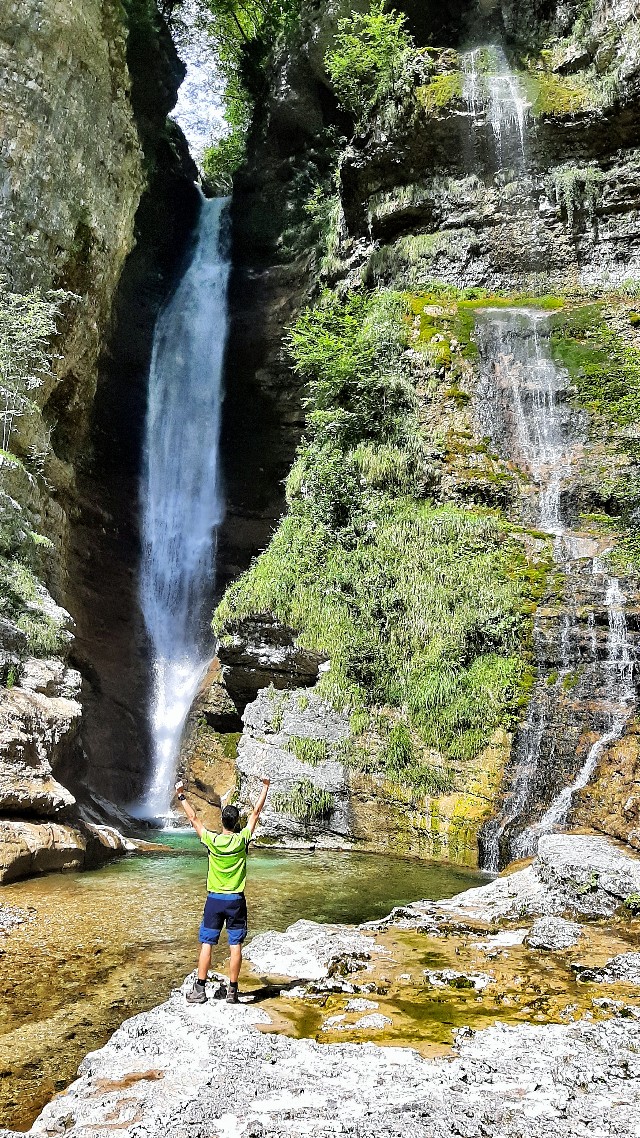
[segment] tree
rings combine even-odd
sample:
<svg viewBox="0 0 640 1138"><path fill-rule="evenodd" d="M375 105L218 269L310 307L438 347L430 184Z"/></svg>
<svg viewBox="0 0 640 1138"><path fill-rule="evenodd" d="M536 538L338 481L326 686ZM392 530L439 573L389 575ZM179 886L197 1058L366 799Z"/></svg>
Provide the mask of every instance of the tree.
<svg viewBox="0 0 640 1138"><path fill-rule="evenodd" d="M332 85L342 106L358 121L392 83L401 72L414 45L405 25L405 16L394 11L388 13L384 11L384 0L374 0L368 14L356 14L340 21L333 43L325 58L325 62Z"/></svg>

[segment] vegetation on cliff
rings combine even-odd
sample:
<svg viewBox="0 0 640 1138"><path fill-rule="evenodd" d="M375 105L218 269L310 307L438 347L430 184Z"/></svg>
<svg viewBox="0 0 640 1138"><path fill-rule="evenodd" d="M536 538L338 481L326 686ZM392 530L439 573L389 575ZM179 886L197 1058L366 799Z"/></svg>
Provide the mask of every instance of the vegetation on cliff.
<svg viewBox="0 0 640 1138"><path fill-rule="evenodd" d="M249 613L270 613L297 630L300 644L327 654L332 667L320 680L319 691L336 705L351 709L356 742L347 758L423 792L451 784L434 774L433 760L469 760L486 744L496 726L510 722L519 705L527 668L520 649L527 632L526 611L530 587L522 551L505 519L495 511L463 509L433 501L438 479L432 443L420 428L417 396L409 373L410 300L399 293L356 292L343 301L326 292L317 305L300 313L288 340L295 367L307 380L307 434L287 483L288 511L266 552L231 586L216 613L215 626L221 632Z"/></svg>
<svg viewBox="0 0 640 1138"><path fill-rule="evenodd" d="M28 430L28 421L39 415L37 393L52 376L53 352L51 344L56 332L60 308L67 295L61 292L43 294L38 288L24 294L11 292L0 281L0 419L2 426L0 512L0 614L17 627L23 652L39 655L53 654L60 649L64 638L60 625L42 606L42 587L39 581L44 558L51 544L39 531L39 520L29 507L29 486L37 479L42 479L49 448L48 437ZM12 679L13 670L4 678Z"/></svg>

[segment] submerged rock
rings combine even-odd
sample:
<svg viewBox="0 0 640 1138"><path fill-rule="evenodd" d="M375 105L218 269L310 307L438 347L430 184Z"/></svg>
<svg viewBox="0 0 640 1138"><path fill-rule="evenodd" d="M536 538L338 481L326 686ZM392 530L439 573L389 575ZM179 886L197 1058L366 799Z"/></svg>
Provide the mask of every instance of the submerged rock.
<svg viewBox="0 0 640 1138"><path fill-rule="evenodd" d="M609 960L602 968L579 964L573 966L578 979L584 982L607 983L626 983L634 985L640 985L640 952L630 952L617 955Z"/></svg>
<svg viewBox="0 0 640 1138"><path fill-rule="evenodd" d="M526 944L532 948L547 950L560 950L570 947L576 943L582 934L581 926L574 922L568 921L562 918L549 916L541 918L535 921L530 932L526 938Z"/></svg>

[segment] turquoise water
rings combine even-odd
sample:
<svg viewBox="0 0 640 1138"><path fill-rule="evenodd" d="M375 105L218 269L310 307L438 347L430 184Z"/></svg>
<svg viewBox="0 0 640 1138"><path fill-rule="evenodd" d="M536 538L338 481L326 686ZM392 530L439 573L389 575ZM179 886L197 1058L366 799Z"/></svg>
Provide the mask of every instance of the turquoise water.
<svg viewBox="0 0 640 1138"><path fill-rule="evenodd" d="M46 876L1 889L0 902L35 909L36 917L9 935L0 958L0 1125L27 1128L46 1101L71 1081L84 1054L102 1045L121 1021L162 1001L194 967L198 950L197 935L205 893L206 852L192 833L171 832L157 837L174 852L119 860L96 872ZM420 898L441 899L486 879L470 870L375 855L323 851L288 853L254 850L250 857L247 891L251 935L267 929L284 929L300 917L323 922L355 923L384 916L393 906ZM214 949L213 968L225 969L226 945Z"/></svg>

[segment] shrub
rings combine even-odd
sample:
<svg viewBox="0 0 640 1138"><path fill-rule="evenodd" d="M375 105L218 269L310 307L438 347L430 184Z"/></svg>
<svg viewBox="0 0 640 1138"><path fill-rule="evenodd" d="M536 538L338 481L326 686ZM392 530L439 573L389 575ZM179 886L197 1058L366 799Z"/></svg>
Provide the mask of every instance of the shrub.
<svg viewBox="0 0 640 1138"><path fill-rule="evenodd" d="M245 133L237 127L229 134L205 149L203 156L203 172L212 190L217 194L229 194L232 188L233 176L244 160L245 154Z"/></svg>
<svg viewBox="0 0 640 1138"><path fill-rule="evenodd" d="M4 282L0 280L0 420L2 424L1 448L8 452L18 417L34 409L33 394L51 373L51 355L49 343L56 330L56 322L61 302L69 295L61 292L44 294L37 288L25 294L18 294L7 290Z"/></svg>
<svg viewBox="0 0 640 1138"><path fill-rule="evenodd" d="M287 749L290 751L301 761L315 766L326 761L330 758L328 746L326 740L319 740L307 737L291 736L288 742Z"/></svg>
<svg viewBox="0 0 640 1138"><path fill-rule="evenodd" d="M331 815L335 806L333 795L329 792L317 787L308 779L297 783L287 794L277 793L273 796L272 801L273 808L279 812L287 814L307 825L328 819Z"/></svg>
<svg viewBox="0 0 640 1138"><path fill-rule="evenodd" d="M390 88L395 78L401 74L414 44L405 27L405 16L394 11L385 13L385 0L374 0L368 14L356 14L340 21L333 43L325 58L325 63L333 88L342 107L358 119Z"/></svg>

